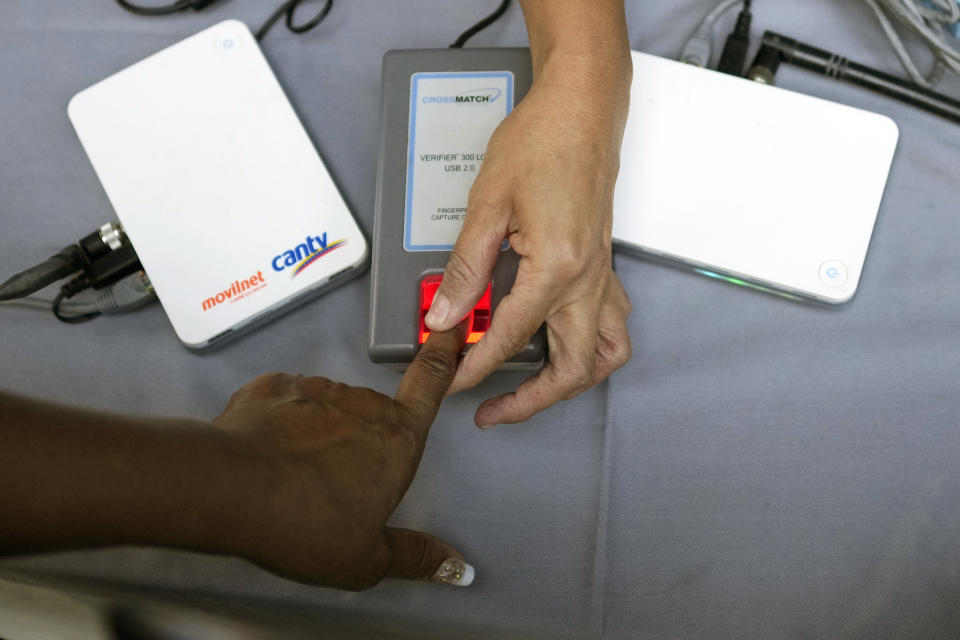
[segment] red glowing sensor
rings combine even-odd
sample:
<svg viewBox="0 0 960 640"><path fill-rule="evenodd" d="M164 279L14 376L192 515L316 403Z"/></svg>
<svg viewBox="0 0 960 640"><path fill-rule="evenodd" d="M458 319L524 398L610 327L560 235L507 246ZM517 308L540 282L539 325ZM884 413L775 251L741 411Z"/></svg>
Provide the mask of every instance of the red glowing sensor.
<svg viewBox="0 0 960 640"><path fill-rule="evenodd" d="M468 316L470 329L467 339L468 344L477 343L489 328L491 319L491 285L489 284L477 304ZM427 275L421 280L420 291L419 338L419 344L424 344L431 333L425 322L425 316L429 310L442 279L442 274Z"/></svg>

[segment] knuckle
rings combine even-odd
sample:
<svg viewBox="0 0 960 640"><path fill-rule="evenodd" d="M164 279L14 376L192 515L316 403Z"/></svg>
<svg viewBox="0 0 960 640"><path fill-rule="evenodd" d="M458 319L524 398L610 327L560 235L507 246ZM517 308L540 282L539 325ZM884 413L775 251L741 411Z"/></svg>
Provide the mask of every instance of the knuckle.
<svg viewBox="0 0 960 640"><path fill-rule="evenodd" d="M293 380L294 387L298 396L301 401L302 406L306 406L313 402L321 402L332 395L337 393L337 383L327 378L321 377L304 377L300 376Z"/></svg>
<svg viewBox="0 0 960 640"><path fill-rule="evenodd" d="M455 251L450 254L444 273L444 278L443 282L449 286L479 286L484 279L480 274L461 253Z"/></svg>
<svg viewBox="0 0 960 640"><path fill-rule="evenodd" d="M417 415L411 407L393 404L393 409L387 415L386 419L381 420L377 423L384 440L389 443L390 450L412 456L422 449L424 444L415 427L417 423Z"/></svg>
<svg viewBox="0 0 960 640"><path fill-rule="evenodd" d="M561 236L552 245L552 249L557 260L565 264L575 265L579 265L585 262L588 255L588 252L583 242L579 238Z"/></svg>
<svg viewBox="0 0 960 640"><path fill-rule="evenodd" d="M421 439L410 425L413 421L413 417L401 424L396 424L391 429L392 440L391 447L395 450L399 449L408 456L412 456L418 453L422 449L423 445Z"/></svg>
<svg viewBox="0 0 960 640"><path fill-rule="evenodd" d="M308 391L319 392L329 388L335 384L332 380L324 377L301 377L303 376L294 379L300 388Z"/></svg>
<svg viewBox="0 0 960 640"><path fill-rule="evenodd" d="M321 379L325 381L318 388L326 393L335 398L346 398L351 396L355 391L353 387L344 383L325 379Z"/></svg>
<svg viewBox="0 0 960 640"><path fill-rule="evenodd" d="M500 199L496 197L497 191L488 187L488 181L479 176L471 186L468 192L467 219L473 214L475 218L480 217L486 214L498 211L501 207Z"/></svg>
<svg viewBox="0 0 960 640"><path fill-rule="evenodd" d="M452 379L458 365L457 355L451 352L431 349L425 351L421 351L417 358L418 366L428 375L435 378L446 381Z"/></svg>
<svg viewBox="0 0 960 640"><path fill-rule="evenodd" d="M633 309L633 305L628 295L618 280L613 280L612 284L615 288L612 301L615 307L624 319L632 313Z"/></svg>
<svg viewBox="0 0 960 640"><path fill-rule="evenodd" d="M618 276L611 269L609 281L607 285L609 289L607 297L607 304L613 304L620 313L624 319L632 313L633 309L632 301L623 286Z"/></svg>
<svg viewBox="0 0 960 640"><path fill-rule="evenodd" d="M525 348L529 341L531 336L526 334L526 332L518 329L510 332L507 343L510 351L509 355L511 356L516 354Z"/></svg>
<svg viewBox="0 0 960 640"><path fill-rule="evenodd" d="M354 388L354 393L357 393L357 398L364 406L372 408L380 412L384 406L386 400L391 402L393 401L382 394L372 389L365 387L360 388Z"/></svg>
<svg viewBox="0 0 960 640"><path fill-rule="evenodd" d="M625 365L632 358L632 343L625 323L621 321L614 326L600 332L597 353L604 372L604 377L615 370Z"/></svg>
<svg viewBox="0 0 960 640"><path fill-rule="evenodd" d="M504 332L500 347L500 355L505 358L509 358L521 352L527 345L531 337L522 327L508 326Z"/></svg>
<svg viewBox="0 0 960 640"><path fill-rule="evenodd" d="M274 372L265 374L259 376L249 383L250 386L261 387L275 387L288 381L291 377L290 375L282 372Z"/></svg>
<svg viewBox="0 0 960 640"><path fill-rule="evenodd" d="M266 397L277 394L286 389L293 377L288 374L280 372L274 372L261 375L249 382L234 393L231 400L238 399L248 395L255 398Z"/></svg>
<svg viewBox="0 0 960 640"><path fill-rule="evenodd" d="M423 536L416 536L408 543L410 547L406 550L414 560L411 566L411 573L416 576L425 577L432 575L435 568L432 561L432 546L429 540Z"/></svg>
<svg viewBox="0 0 960 640"><path fill-rule="evenodd" d="M549 271L553 280L560 282L569 282L577 280L585 275L596 262L594 252L582 242L572 239L561 239L551 246Z"/></svg>
<svg viewBox="0 0 960 640"><path fill-rule="evenodd" d="M593 366L582 360L577 360L571 362L564 370L561 380L563 385L570 390L577 390L582 389L588 386L592 379L593 373Z"/></svg>
<svg viewBox="0 0 960 640"><path fill-rule="evenodd" d="M612 347L611 360L614 369L619 369L630 361L632 354L632 345L629 337L625 335L622 339L615 342Z"/></svg>

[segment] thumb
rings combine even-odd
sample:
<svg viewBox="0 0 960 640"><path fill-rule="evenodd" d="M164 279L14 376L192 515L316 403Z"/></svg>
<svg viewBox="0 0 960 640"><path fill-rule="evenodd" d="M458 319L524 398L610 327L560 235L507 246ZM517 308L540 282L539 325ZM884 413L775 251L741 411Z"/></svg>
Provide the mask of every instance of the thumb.
<svg viewBox="0 0 960 640"><path fill-rule="evenodd" d="M476 207L472 208L468 207L468 213L446 266L440 286L424 321L432 331L447 331L467 316L483 294L490 280L506 234L506 225L500 221L500 211L491 208L487 209Z"/></svg>
<svg viewBox="0 0 960 640"><path fill-rule="evenodd" d="M465 562L459 552L447 543L433 536L420 532L407 529L386 527L386 542L391 552L391 562L385 577L440 582L463 587L469 586L473 581L475 573L474 568Z"/></svg>

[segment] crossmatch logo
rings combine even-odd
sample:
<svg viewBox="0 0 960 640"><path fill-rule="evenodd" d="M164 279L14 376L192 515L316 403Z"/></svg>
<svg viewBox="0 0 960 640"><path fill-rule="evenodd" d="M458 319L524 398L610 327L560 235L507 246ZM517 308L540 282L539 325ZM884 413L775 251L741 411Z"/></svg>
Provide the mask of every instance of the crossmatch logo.
<svg viewBox="0 0 960 640"><path fill-rule="evenodd" d="M264 279L262 271L258 271L254 276L241 280L237 280L232 283L230 287L204 300L202 304L203 311L207 311L214 308L217 304L222 304L228 301L235 302L244 298L256 291L268 286Z"/></svg>
<svg viewBox="0 0 960 640"><path fill-rule="evenodd" d="M482 88L464 92L462 95L430 95L422 97L422 102L426 104L444 104L448 103L459 104L471 104L494 103L502 94L502 90L498 88Z"/></svg>
<svg viewBox="0 0 960 640"><path fill-rule="evenodd" d="M280 272L292 268L291 278L296 277L305 269L333 251L345 245L345 238L328 243L326 231L320 236L307 236L303 242L273 258L271 265L275 271Z"/></svg>

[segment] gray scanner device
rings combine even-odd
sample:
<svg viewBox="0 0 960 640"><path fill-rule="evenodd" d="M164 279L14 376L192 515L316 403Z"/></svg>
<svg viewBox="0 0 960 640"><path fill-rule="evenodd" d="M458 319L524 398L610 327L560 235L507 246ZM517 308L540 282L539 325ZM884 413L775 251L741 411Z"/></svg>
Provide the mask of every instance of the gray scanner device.
<svg viewBox="0 0 960 640"><path fill-rule="evenodd" d="M438 248L424 249L409 236L411 187L414 162L413 134L415 118L435 118L429 108L443 102L513 100L511 107L519 103L532 84L532 70L529 50L524 48L399 50L386 52L383 61L379 150L371 265L371 295L368 351L372 362L404 370L418 353L422 338L421 325L424 309L422 289L424 281L442 275L450 254L449 246L430 245ZM423 77L484 76L510 83L509 89L475 89L461 91L467 98L428 95L427 90L417 94L417 79ZM512 287L520 258L508 247L501 254L492 275L487 320ZM502 369L535 370L544 364L546 349L542 327L522 351L506 362ZM429 178L443 173L424 173L418 187L426 200L433 197ZM450 105L468 109L475 105ZM453 122L470 124L469 118Z"/></svg>

